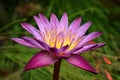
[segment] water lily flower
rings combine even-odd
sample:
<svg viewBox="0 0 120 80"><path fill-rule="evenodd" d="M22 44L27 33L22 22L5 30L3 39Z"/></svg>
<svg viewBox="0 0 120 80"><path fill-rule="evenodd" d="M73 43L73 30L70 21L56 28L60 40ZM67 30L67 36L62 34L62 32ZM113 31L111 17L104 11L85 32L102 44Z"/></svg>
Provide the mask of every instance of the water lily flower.
<svg viewBox="0 0 120 80"><path fill-rule="evenodd" d="M40 51L34 55L26 65L24 68L25 71L29 70L46 66L50 65L55 63L61 59L63 59L74 66L78 67L91 72L96 73L96 71L80 54L87 51L95 49L101 47L105 45L105 43L91 43L89 42L98 37L103 33L99 32L93 32L89 34L85 34L88 29L91 25L91 21L85 23L81 25L81 18L79 17L74 20L71 24L68 24L68 18L67 13L64 13L59 21L55 14L51 14L50 20L47 19L43 14L39 14L39 16L34 16L34 19L37 24L39 29L37 29L30 24L26 22L22 22L21 24L24 29L34 36L34 37L30 38L32 37L23 36L22 38L13 38L11 39L18 43L29 47L36 48L40 49Z"/></svg>

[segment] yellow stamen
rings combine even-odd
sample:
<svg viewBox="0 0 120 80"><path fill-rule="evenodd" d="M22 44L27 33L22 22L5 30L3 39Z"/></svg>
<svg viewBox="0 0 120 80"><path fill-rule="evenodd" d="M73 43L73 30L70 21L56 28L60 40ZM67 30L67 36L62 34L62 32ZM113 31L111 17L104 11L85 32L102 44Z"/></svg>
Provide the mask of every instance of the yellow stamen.
<svg viewBox="0 0 120 80"><path fill-rule="evenodd" d="M80 39L76 39L75 41L74 38L76 38L76 35L71 33L71 32L69 32L66 34L66 29L60 32L58 32L56 29L53 29L53 30L48 30L48 31L47 30L44 37L45 42L52 47L56 47L58 49L64 46L69 45L69 47L68 50L70 50L77 46L76 45L80 42ZM66 35L65 34L66 34ZM71 36L72 35L72 36ZM62 54L62 53L61 54Z"/></svg>

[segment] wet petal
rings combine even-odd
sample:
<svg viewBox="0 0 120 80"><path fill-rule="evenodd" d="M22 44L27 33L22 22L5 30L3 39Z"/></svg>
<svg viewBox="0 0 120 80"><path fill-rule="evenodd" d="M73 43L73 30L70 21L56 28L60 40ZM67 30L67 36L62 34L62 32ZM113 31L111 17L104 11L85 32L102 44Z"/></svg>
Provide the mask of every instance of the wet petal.
<svg viewBox="0 0 120 80"><path fill-rule="evenodd" d="M19 38L13 38L11 39L18 43L29 47L35 48L39 48L39 47L32 44L33 43L28 42L23 39Z"/></svg>
<svg viewBox="0 0 120 80"><path fill-rule="evenodd" d="M24 22L21 23L21 24L23 28L33 35L36 39L41 40L43 40L41 36L41 34L36 28L35 30L35 26L34 28L31 24Z"/></svg>
<svg viewBox="0 0 120 80"><path fill-rule="evenodd" d="M93 73L97 73L95 69L82 57L78 55L72 55L69 57L64 59L66 60L66 61L74 66L78 67L91 72Z"/></svg>
<svg viewBox="0 0 120 80"><path fill-rule="evenodd" d="M31 59L24 68L24 71L30 70L36 68L38 68L50 65L54 63L58 60L55 56L52 56L49 52L45 51L40 51L42 52L39 52L32 57Z"/></svg>

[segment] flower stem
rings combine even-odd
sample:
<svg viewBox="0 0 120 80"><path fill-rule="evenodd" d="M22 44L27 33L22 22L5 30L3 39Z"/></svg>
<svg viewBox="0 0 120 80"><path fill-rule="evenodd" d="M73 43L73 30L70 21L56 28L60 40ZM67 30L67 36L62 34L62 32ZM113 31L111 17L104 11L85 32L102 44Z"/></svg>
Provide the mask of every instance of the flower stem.
<svg viewBox="0 0 120 80"><path fill-rule="evenodd" d="M54 71L53 76L53 80L59 80L59 75L61 62L62 59L58 60L54 65Z"/></svg>

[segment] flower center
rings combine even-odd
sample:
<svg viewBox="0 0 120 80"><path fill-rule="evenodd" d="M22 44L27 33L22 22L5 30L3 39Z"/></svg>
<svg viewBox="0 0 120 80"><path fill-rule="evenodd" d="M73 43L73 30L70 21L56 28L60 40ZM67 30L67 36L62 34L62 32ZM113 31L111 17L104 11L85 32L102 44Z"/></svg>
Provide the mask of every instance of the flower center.
<svg viewBox="0 0 120 80"><path fill-rule="evenodd" d="M74 34L69 31L67 32L66 30L58 32L60 31L53 29L52 30L46 31L46 33L44 35L44 41L49 45L52 47L56 47L58 49L64 46L69 45L68 51L69 50L70 50L77 46L78 42L79 43L81 39L82 38L75 35L77 34Z"/></svg>

